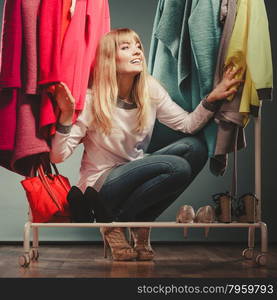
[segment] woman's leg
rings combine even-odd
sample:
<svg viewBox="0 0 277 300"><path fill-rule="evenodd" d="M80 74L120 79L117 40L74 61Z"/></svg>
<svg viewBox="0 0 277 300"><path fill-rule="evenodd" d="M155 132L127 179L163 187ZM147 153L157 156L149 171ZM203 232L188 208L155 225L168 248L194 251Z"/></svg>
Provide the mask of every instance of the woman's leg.
<svg viewBox="0 0 277 300"><path fill-rule="evenodd" d="M204 143L193 137L186 137L140 160L130 162L113 170L106 180L100 192L100 196L113 212L117 221L152 221L162 213L187 187L203 167L207 159L207 151Z"/></svg>
<svg viewBox="0 0 277 300"><path fill-rule="evenodd" d="M205 142L201 138L195 137L189 136L191 137L185 137L159 150L152 153L151 155L175 155L183 158L187 160L191 166L192 172L192 179L194 179L196 175L200 172L205 165L207 161L208 157L208 151Z"/></svg>
<svg viewBox="0 0 277 300"><path fill-rule="evenodd" d="M185 160L179 157L171 155L152 155L142 159L130 162L118 167L111 172L107 178L102 188L99 193L100 198L114 215L115 217L115 221L135 221L136 214L157 202L157 200L160 196L159 191L164 190L163 192L167 194L169 190L175 189L185 185L191 176L191 171L189 163ZM147 194L147 197L143 196Z"/></svg>

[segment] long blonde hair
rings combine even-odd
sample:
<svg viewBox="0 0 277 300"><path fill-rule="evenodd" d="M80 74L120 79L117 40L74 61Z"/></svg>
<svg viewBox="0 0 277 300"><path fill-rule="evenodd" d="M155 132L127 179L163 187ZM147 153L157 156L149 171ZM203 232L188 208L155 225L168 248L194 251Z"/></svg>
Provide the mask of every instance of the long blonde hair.
<svg viewBox="0 0 277 300"><path fill-rule="evenodd" d="M96 54L95 64L92 81L93 99L93 105L92 109L94 124L99 129L103 131L103 133L107 135L111 133L112 123L112 117L118 98L118 90L116 66L116 60L117 50L121 42L131 39L133 39L138 43L142 44L138 35L133 30L126 28L119 28L111 31L102 38L98 46ZM137 115L137 125L135 129L136 132L141 132L147 125L149 106L150 106L147 79L148 75L145 60L143 58L143 68L142 72L136 75L134 81L131 93L131 98L137 106L138 110Z"/></svg>

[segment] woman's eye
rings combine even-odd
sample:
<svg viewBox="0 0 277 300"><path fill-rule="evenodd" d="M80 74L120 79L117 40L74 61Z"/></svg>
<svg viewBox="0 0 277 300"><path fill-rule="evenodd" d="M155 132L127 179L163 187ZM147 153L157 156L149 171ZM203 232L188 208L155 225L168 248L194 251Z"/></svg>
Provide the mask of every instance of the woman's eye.
<svg viewBox="0 0 277 300"><path fill-rule="evenodd" d="M129 46L123 46L122 45L121 50L125 50L129 48Z"/></svg>

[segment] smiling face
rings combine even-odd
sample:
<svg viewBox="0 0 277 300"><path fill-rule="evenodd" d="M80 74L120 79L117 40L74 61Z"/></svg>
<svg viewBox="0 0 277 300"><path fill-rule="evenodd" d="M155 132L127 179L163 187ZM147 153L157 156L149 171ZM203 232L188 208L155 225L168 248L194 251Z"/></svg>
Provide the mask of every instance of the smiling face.
<svg viewBox="0 0 277 300"><path fill-rule="evenodd" d="M116 57L116 70L118 75L120 76L124 75L135 76L140 73L141 73L143 69L144 57L141 44L139 40L138 40L134 37L129 37L131 38L127 38L123 39L118 43Z"/></svg>

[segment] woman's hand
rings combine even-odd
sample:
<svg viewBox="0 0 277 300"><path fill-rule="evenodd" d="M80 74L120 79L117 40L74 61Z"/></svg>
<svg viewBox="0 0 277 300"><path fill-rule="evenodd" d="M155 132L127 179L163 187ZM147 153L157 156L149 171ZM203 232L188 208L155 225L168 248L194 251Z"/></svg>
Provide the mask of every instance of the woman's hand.
<svg viewBox="0 0 277 300"><path fill-rule="evenodd" d="M208 96L207 99L208 102L212 102L224 99L236 93L238 85L243 82L243 80L235 79L235 77L240 71L241 73L241 69L233 70L233 66L230 66L226 71L223 76L223 78L221 81Z"/></svg>
<svg viewBox="0 0 277 300"><path fill-rule="evenodd" d="M59 123L63 125L71 125L72 123L72 118L74 113L75 107L75 100L71 93L71 92L65 83L61 82L61 83L57 84L55 91L55 98L61 112L59 120Z"/></svg>

